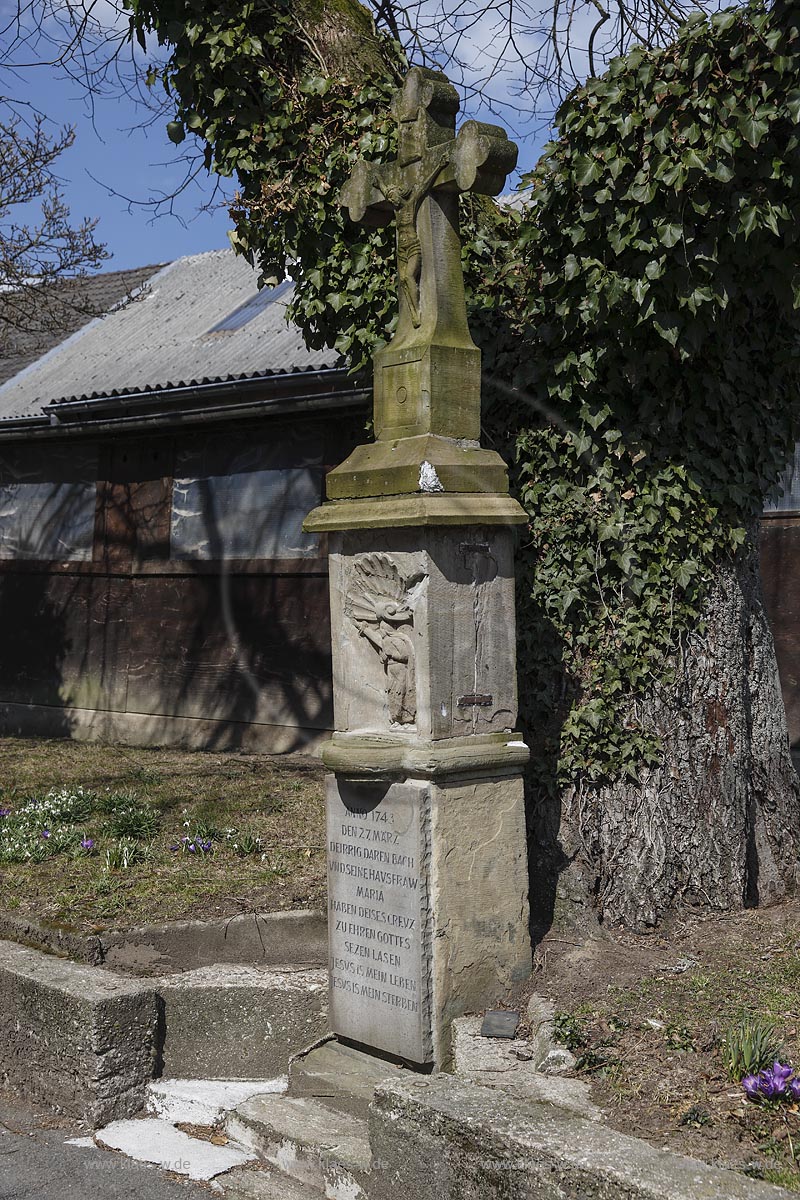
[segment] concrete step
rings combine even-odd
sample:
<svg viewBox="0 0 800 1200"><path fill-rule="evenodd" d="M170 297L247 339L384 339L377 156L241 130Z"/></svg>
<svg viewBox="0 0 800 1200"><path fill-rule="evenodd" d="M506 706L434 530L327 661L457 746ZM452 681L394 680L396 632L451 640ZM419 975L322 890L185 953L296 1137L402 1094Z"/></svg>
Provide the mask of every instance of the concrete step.
<svg viewBox="0 0 800 1200"><path fill-rule="evenodd" d="M283 1075L289 1058L327 1030L327 972L316 968L266 967L219 964L152 980L152 985L164 1005L161 1077L174 1079L269 1080Z"/></svg>
<svg viewBox="0 0 800 1200"><path fill-rule="evenodd" d="M336 1040L331 1040L294 1059L290 1065L288 1095L299 1098L315 1098L330 1107L366 1120L375 1088L378 1083L400 1081L408 1077L409 1073L406 1069L343 1044Z"/></svg>
<svg viewBox="0 0 800 1200"><path fill-rule="evenodd" d="M212 1183L211 1190L221 1195L227 1200L321 1200L321 1193L315 1188L310 1188L282 1173L265 1166L260 1168L247 1167L237 1168L220 1177Z"/></svg>
<svg viewBox="0 0 800 1200"><path fill-rule="evenodd" d="M286 1077L270 1081L213 1080L193 1079L158 1079L148 1084L145 1107L146 1113L173 1124L184 1123L208 1126L218 1126L223 1120L226 1113L253 1096L268 1093L284 1093L286 1089Z"/></svg>
<svg viewBox="0 0 800 1200"><path fill-rule="evenodd" d="M262 1095L244 1102L230 1113L225 1122L225 1130L229 1136L293 1180L324 1194L330 1200L366 1200L365 1182L371 1166L371 1157L367 1120L330 1107L318 1099L275 1095Z"/></svg>

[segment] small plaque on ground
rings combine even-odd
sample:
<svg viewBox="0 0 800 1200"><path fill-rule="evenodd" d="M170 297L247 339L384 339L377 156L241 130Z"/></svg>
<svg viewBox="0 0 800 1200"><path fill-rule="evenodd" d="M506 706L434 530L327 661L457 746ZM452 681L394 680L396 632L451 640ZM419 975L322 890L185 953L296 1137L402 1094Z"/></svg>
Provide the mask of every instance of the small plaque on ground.
<svg viewBox="0 0 800 1200"><path fill-rule="evenodd" d="M481 1036L495 1038L514 1038L519 1024L520 1017L518 1012L507 1010L491 1010L486 1012L480 1031Z"/></svg>
<svg viewBox="0 0 800 1200"><path fill-rule="evenodd" d="M329 776L327 787L327 830L331 1029L338 1035L421 1065L432 1060L432 1039L429 998L429 957L424 937L428 904L425 859L427 808L427 789L414 784L346 783Z"/></svg>

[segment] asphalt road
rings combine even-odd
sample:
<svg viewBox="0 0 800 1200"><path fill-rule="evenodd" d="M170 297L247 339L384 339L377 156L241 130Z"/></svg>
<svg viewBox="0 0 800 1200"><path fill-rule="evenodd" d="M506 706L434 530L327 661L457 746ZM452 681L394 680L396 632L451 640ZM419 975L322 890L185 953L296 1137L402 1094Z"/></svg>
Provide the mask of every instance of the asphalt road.
<svg viewBox="0 0 800 1200"><path fill-rule="evenodd" d="M0 1200L202 1200L209 1200L213 1193L201 1185L166 1175L154 1167L138 1163L114 1152L65 1145L66 1138L86 1136L87 1130L36 1111L0 1093Z"/></svg>

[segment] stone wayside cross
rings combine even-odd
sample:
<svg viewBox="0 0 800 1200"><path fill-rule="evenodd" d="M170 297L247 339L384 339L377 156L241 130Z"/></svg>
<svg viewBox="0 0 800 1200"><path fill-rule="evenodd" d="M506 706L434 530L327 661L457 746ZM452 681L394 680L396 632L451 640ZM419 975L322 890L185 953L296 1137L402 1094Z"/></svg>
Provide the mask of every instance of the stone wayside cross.
<svg viewBox="0 0 800 1200"><path fill-rule="evenodd" d="M328 501L307 516L305 529L328 534L335 732L322 751L328 769L327 820L330 1025L337 1037L422 1069L443 1068L450 1062L452 1018L490 1006L531 971L522 775L529 751L515 728L517 715L513 550L513 528L527 517L508 493L507 468L498 454L480 447L480 354L468 334L456 207L459 191L498 192L517 158L503 130L469 121L454 135L458 95L440 72L411 69L393 108L400 125L398 161L383 165L359 163L342 196L355 220L397 224L399 318L396 337L374 357L376 441L359 447L326 478Z"/></svg>

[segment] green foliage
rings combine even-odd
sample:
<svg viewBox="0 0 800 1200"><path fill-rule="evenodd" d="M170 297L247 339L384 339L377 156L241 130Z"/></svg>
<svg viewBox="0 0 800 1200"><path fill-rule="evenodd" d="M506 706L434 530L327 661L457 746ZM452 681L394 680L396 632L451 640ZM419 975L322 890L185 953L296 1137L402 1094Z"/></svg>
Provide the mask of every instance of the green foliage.
<svg viewBox="0 0 800 1200"><path fill-rule="evenodd" d="M587 1047L589 1043L584 1021L575 1014L565 1011L561 1011L554 1014L553 1023L553 1036L555 1041L566 1046L571 1052L581 1050Z"/></svg>
<svg viewBox="0 0 800 1200"><path fill-rule="evenodd" d="M571 97L558 116L560 135L525 182L532 192L510 255L485 290L506 295L502 306L479 311L493 401L486 420L508 453L516 451L517 490L532 519L521 557L521 679L525 712L538 740L535 757L540 795L567 787L600 786L660 761L659 733L641 722L639 700L674 681L677 650L692 632L703 633L704 606L721 561L750 549L747 533L779 475L796 432L800 279L798 247L800 48L797 5L782 3L727 12L688 25L674 46L655 53L637 49Z"/></svg>
<svg viewBox="0 0 800 1200"><path fill-rule="evenodd" d="M636 777L661 757L659 734L642 719L641 701L674 681L679 647L702 627L710 586L723 562L752 549L748 533L794 439L798 383L800 35L797 3L775 0L696 19L663 51L634 50L570 97L558 115L558 136L526 181L531 201L521 212L502 212L486 200L469 199L463 204L464 258L474 336L483 349L487 438L514 464L515 488L531 518L519 555L520 681L524 715L533 740L536 793L541 797ZM392 230L368 233L346 222L335 199L356 158L389 159L396 143L387 103L402 59L398 48L360 30L354 42L370 46L363 70L325 68L325 52L313 54L296 4L217 0L201 8L184 0L129 0L137 33L154 30L174 51L161 80L177 103L169 136L179 142L189 130L204 143L209 169L239 178L235 245L273 279L292 271L299 280L292 314L313 346L333 344L358 366L391 334L395 311Z"/></svg>
<svg viewBox="0 0 800 1200"><path fill-rule="evenodd" d="M79 786L54 788L42 796L30 796L15 804L12 799L11 807L0 807L0 863L36 863L65 852L74 856L81 853L80 845L83 831L77 827L91 815L95 799L94 793Z"/></svg>
<svg viewBox="0 0 800 1200"><path fill-rule="evenodd" d="M150 840L158 833L159 819L157 812L149 805L141 802L132 793L118 799L117 803L111 808L106 824L107 831L114 837L120 839Z"/></svg>
<svg viewBox="0 0 800 1200"><path fill-rule="evenodd" d="M336 74L324 74L325 57L308 28L309 15L288 1L215 0L200 6L189 0L127 0L139 40L152 31L173 49L167 68L150 76L151 84L160 81L175 101L175 116L166 129L176 144L192 133L203 142L207 168L224 177L236 176L240 191L232 213L235 223L232 245L260 268L263 281L281 280L290 274L298 281L291 313L315 348L334 341L341 352L363 362L368 348L389 336L395 320L394 291L385 282L394 247L393 228L369 232L350 223L335 198L358 158L379 160L395 151L395 124L387 108L404 59L397 44L378 37L358 4L340 5L354 23L353 38L369 46L362 63L345 62ZM331 315L341 312L346 318L332 326Z"/></svg>
<svg viewBox="0 0 800 1200"><path fill-rule="evenodd" d="M126 871L136 864L147 859L147 851L136 841L125 839L121 839L108 846L105 852L105 868L107 872Z"/></svg>
<svg viewBox="0 0 800 1200"><path fill-rule="evenodd" d="M262 853L263 846L261 838L247 832L231 831L231 848L238 857L245 857Z"/></svg>
<svg viewBox="0 0 800 1200"><path fill-rule="evenodd" d="M735 1081L740 1081L744 1076L753 1074L772 1066L774 1062L784 1060L785 1048L773 1024L765 1019L752 1015L746 1015L726 1032L722 1044L725 1066L730 1078Z"/></svg>

